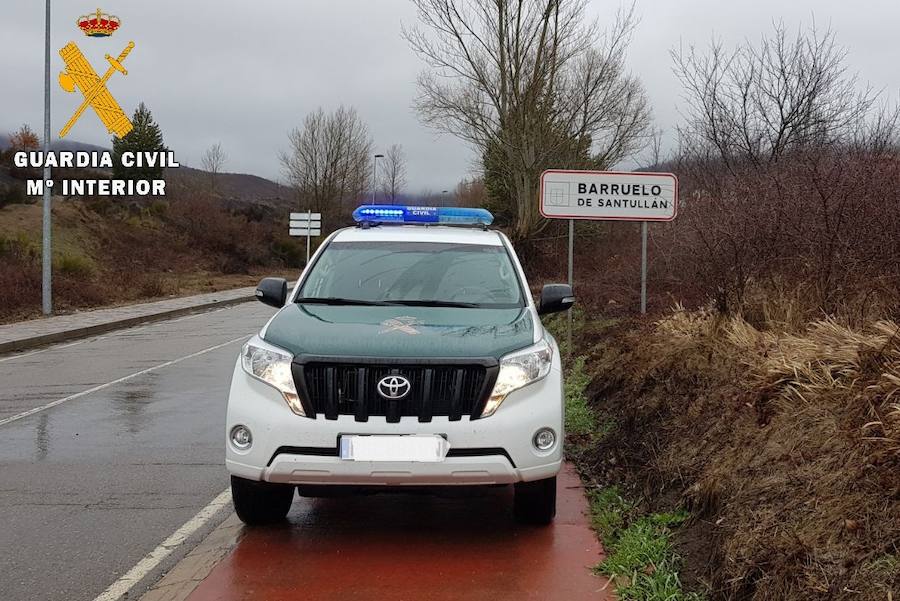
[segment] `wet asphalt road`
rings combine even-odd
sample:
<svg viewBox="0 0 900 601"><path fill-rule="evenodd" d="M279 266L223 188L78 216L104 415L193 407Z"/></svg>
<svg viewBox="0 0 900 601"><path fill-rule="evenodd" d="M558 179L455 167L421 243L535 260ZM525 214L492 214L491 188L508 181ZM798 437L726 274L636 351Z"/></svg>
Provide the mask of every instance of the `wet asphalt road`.
<svg viewBox="0 0 900 601"><path fill-rule="evenodd" d="M256 302L110 333L102 337L61 344L29 354L0 356L0 595L5 600L91 600L229 486L223 463L224 409L232 369L242 341L257 331L274 311ZM74 395L81 395L7 424L3 420ZM156 369L117 383L112 382L152 368ZM158 571L165 569L179 557L177 552Z"/></svg>
<svg viewBox="0 0 900 601"><path fill-rule="evenodd" d="M509 487L447 492L439 496L391 494L296 500L286 522L275 527L248 529L229 553L188 597L187 601L544 601L613 601L613 587L589 570L601 559L600 545L586 516L587 504L579 478L572 465L565 466L559 477L556 521L548 527L520 526L511 518L512 491Z"/></svg>

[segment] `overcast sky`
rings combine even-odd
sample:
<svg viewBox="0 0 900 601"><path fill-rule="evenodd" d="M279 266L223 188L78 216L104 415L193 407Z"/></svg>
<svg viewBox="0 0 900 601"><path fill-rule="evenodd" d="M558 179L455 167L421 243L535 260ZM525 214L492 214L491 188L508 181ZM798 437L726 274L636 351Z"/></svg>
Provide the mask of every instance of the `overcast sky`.
<svg viewBox="0 0 900 601"><path fill-rule="evenodd" d="M101 75L106 67L103 54L118 55L130 39L137 45L126 61L127 78L115 73L108 87L129 115L140 101L146 102L163 129L166 142L183 164L198 165L204 148L220 140L229 156L226 170L282 179L277 153L286 148L286 132L318 106L354 105L367 123L378 151L399 142L407 152L410 190L450 188L472 172L474 155L466 145L449 135L439 135L423 126L410 107L415 91L415 79L422 66L400 35L401 24L415 24L416 16L409 0L139 0L108 0L99 6L123 19L122 29L109 39L86 38L74 24L77 17L97 8L81 0L53 0L52 130L57 133L82 99L62 91L55 79L63 64L56 51L69 41L76 41ZM668 51L680 44L704 45L715 35L729 44L757 38L779 19L792 27L813 22L836 29L839 42L847 48L849 67L893 100L900 89L900 0L637 0L637 10L641 18L629 56L629 67L642 79L650 97L658 126L670 131L678 119L679 87L673 75ZM43 109L43 1L5 0L0 29L0 132L10 132L25 122L41 133ZM109 137L93 113L86 113L67 138L108 146ZM611 18L619 2L592 0L591 11L602 20Z"/></svg>

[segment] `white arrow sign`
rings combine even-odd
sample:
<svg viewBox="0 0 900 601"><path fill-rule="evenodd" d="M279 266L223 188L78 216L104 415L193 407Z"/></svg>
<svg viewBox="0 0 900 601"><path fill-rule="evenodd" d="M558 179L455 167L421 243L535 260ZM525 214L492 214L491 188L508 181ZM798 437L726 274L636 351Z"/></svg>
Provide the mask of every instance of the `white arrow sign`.
<svg viewBox="0 0 900 601"><path fill-rule="evenodd" d="M316 213L309 211L304 212L290 212L289 231L290 237L306 237L306 265L309 261L311 248L311 238L321 236L321 213Z"/></svg>
<svg viewBox="0 0 900 601"><path fill-rule="evenodd" d="M291 212L290 215L290 220L299 220L304 222L308 220L315 221L321 221L321 213L301 212Z"/></svg>
<svg viewBox="0 0 900 601"><path fill-rule="evenodd" d="M295 229L293 228L289 230L289 236L296 236L300 237L308 235L312 237L317 237L321 235L321 229L311 229L307 230L305 227L301 229Z"/></svg>

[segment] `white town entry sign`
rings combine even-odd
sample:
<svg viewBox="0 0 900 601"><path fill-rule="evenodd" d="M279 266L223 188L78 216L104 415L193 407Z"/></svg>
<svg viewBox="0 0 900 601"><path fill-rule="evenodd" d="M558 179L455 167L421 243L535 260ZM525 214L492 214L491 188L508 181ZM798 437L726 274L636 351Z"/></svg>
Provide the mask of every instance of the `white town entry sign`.
<svg viewBox="0 0 900 601"><path fill-rule="evenodd" d="M549 218L588 220L671 221L676 217L678 200L678 184L676 176L670 173L548 170L541 177L540 211L543 216Z"/></svg>

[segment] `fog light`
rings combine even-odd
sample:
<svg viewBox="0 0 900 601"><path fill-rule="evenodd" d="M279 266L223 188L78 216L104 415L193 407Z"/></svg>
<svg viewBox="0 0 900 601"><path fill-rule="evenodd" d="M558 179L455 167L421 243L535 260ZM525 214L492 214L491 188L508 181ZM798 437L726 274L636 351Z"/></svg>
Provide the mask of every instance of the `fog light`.
<svg viewBox="0 0 900 601"><path fill-rule="evenodd" d="M535 448L541 451L548 451L555 445L556 439L555 432L549 428L542 428L536 432L533 438L533 444Z"/></svg>
<svg viewBox="0 0 900 601"><path fill-rule="evenodd" d="M238 425L231 429L231 441L235 448L239 450L248 450L252 444L252 436L250 430L246 427L242 425Z"/></svg>

